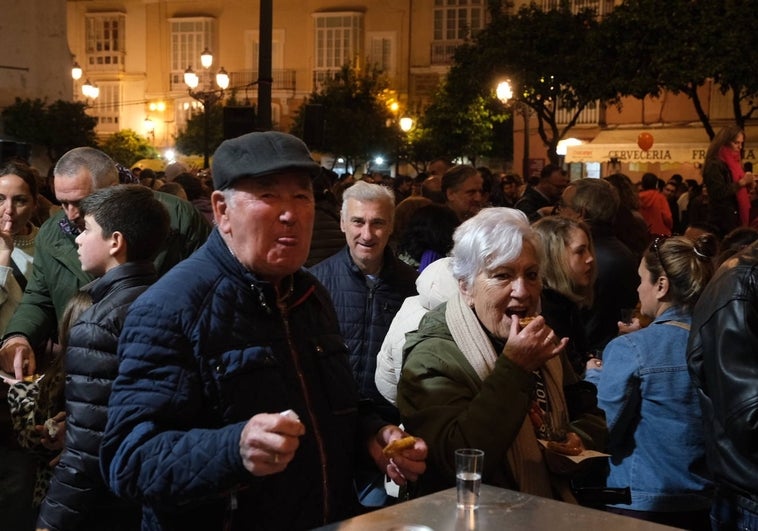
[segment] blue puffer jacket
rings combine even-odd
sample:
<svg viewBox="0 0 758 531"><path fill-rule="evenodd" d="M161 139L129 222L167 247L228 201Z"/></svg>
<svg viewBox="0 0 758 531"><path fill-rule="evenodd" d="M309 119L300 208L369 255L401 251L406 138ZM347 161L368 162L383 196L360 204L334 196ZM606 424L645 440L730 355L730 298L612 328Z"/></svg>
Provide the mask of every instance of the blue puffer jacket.
<svg viewBox="0 0 758 531"><path fill-rule="evenodd" d="M107 406L113 381L118 372L117 344L129 305L158 278L153 263L146 261L125 263L108 271L103 277L81 288L91 295L94 305L84 312L70 330L65 358L66 382L65 390L67 421L64 450L59 464L55 467L49 490L41 506L37 527L54 531L74 529L82 531L103 529L103 519L110 519L109 529L139 529L140 507L114 497L102 478L99 465L99 446L107 419Z"/></svg>
<svg viewBox="0 0 758 531"><path fill-rule="evenodd" d="M273 287L246 270L232 255L216 229L202 249L170 271L135 302L129 312L119 346L120 366L109 406L109 418L101 449L102 468L115 494L143 502L143 529L300 529L314 527L355 514L357 501L352 482L353 463L360 441L379 426L359 414L356 388L347 361L345 348L328 295L312 276L303 270L293 275L292 292L278 304ZM294 459L282 473L255 478L244 468L238 448L243 425L255 414L279 412L293 408L306 427Z"/></svg>
<svg viewBox="0 0 758 531"><path fill-rule="evenodd" d="M348 346L350 363L362 396L373 401L381 415L389 422L399 423L399 413L377 390L375 380L378 353L394 317L407 297L417 295L416 284L417 272L396 258L389 247L385 248L384 264L376 282L370 287L365 276L353 261L347 245L344 249L310 269L311 273L324 285L330 294L336 310L342 334Z"/></svg>

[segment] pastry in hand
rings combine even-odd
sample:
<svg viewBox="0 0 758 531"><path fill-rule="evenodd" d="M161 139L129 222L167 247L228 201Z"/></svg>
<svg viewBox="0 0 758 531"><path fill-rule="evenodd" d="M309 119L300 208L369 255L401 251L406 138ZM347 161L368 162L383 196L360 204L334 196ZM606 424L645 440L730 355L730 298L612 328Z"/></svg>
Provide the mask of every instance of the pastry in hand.
<svg viewBox="0 0 758 531"><path fill-rule="evenodd" d="M408 436L403 438L394 440L385 446L382 451L385 457L391 458L397 455L401 452L414 446L416 441L415 437L411 436Z"/></svg>

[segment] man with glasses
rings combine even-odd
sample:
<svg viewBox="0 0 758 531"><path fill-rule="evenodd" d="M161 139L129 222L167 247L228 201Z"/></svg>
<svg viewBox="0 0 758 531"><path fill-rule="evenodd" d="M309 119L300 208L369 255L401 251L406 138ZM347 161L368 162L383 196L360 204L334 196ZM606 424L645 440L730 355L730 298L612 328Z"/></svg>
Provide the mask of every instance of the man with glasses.
<svg viewBox="0 0 758 531"><path fill-rule="evenodd" d="M557 202L570 182L567 173L559 166L551 164L544 167L540 174L539 181L536 185L528 187L520 200L516 203L515 207L526 214L530 222L533 222L544 216L551 215Z"/></svg>

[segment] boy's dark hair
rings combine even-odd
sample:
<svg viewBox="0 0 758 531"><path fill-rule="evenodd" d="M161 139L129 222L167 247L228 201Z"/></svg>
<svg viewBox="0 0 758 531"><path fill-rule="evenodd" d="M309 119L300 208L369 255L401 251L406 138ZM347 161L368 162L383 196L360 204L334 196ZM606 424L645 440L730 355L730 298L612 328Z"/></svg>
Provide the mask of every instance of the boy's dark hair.
<svg viewBox="0 0 758 531"><path fill-rule="evenodd" d="M91 215L102 229L103 238L110 237L115 231L123 234L127 244L127 261L153 260L168 236L170 227L169 215L165 207L155 196L152 190L141 185L117 185L95 191L80 202L81 216Z"/></svg>

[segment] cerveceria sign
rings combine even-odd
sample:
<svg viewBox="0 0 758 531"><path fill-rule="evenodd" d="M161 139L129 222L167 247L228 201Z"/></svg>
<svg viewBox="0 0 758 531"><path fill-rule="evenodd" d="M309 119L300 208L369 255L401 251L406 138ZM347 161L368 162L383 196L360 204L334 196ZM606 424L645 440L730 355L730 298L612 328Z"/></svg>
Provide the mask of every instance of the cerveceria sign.
<svg viewBox="0 0 758 531"><path fill-rule="evenodd" d="M645 152L633 144L626 145L612 144L585 144L577 146L568 146L565 162L606 162L615 160L626 163L642 162L651 163L703 163L708 146L707 144L692 145L680 144L657 145ZM747 146L742 160L753 161L758 157L758 146Z"/></svg>

